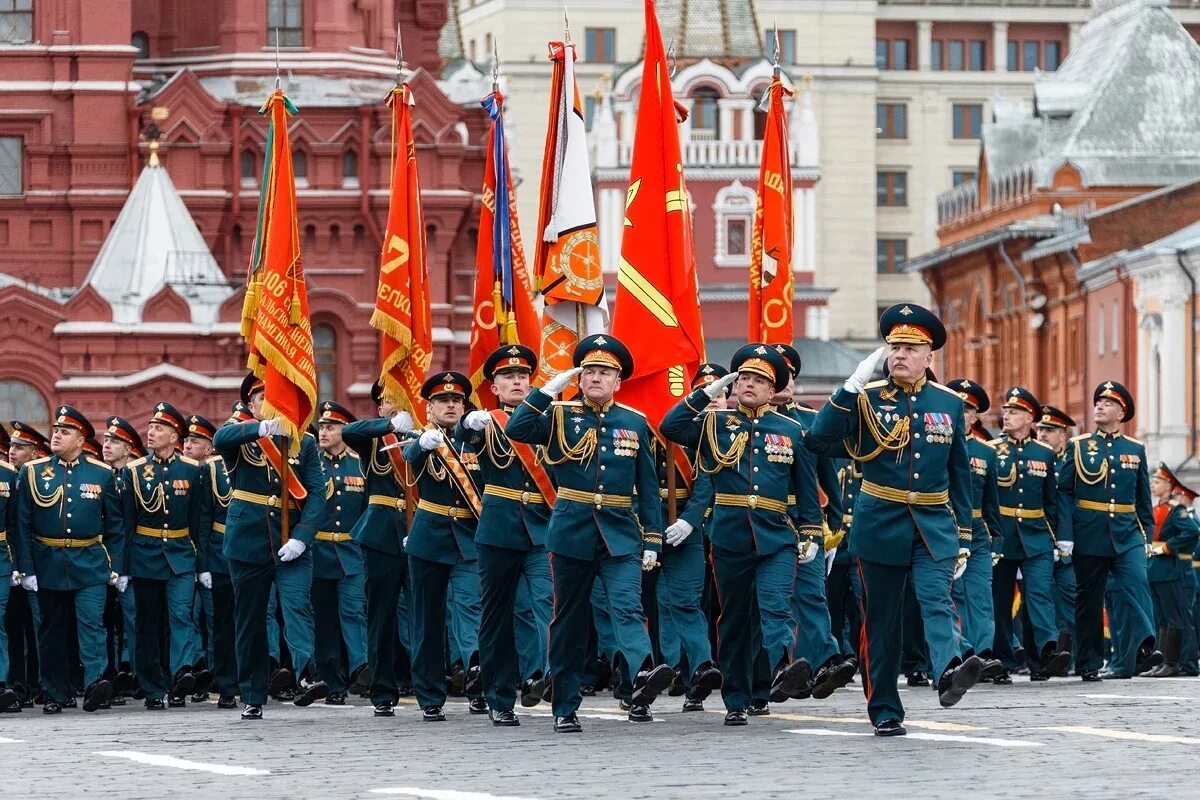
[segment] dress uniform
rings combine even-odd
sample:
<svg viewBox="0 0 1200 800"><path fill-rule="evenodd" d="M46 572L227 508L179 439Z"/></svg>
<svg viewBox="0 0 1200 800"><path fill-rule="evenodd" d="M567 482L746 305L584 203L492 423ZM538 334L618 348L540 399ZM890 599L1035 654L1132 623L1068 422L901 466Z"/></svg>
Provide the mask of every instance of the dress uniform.
<svg viewBox="0 0 1200 800"><path fill-rule="evenodd" d="M1192 554L1200 537L1200 530L1189 506L1175 498L1191 494L1164 463L1159 465L1155 478L1168 485L1169 499L1154 506L1155 525L1147 568L1159 641L1163 643L1164 663L1145 674L1149 677L1174 677L1181 674L1180 660L1185 627L1191 624L1189 617Z"/></svg>
<svg viewBox="0 0 1200 800"><path fill-rule="evenodd" d="M313 544L313 585L312 594L315 618L316 666L322 680L328 684L330 693L325 702L332 705L344 704L346 695L354 684L354 691L361 691L367 682L366 621L363 554L359 545L352 540L352 532L367 505L367 483L360 456L342 443L337 450L322 445L322 456L326 478L326 510ZM344 406L326 400L319 407L318 425L342 427L356 420Z"/></svg>
<svg viewBox="0 0 1200 800"><path fill-rule="evenodd" d="M9 637L9 685L20 697L22 708L33 707L35 695L39 692L39 663L37 643L40 616L36 593L27 591L18 584L10 589L8 607L3 621ZM49 442L42 433L26 423L16 420L10 422L11 432L7 453L9 462L18 470L29 461L50 456ZM15 559L16 551L14 540L16 503L9 502L10 519L7 525L10 549Z"/></svg>
<svg viewBox="0 0 1200 800"><path fill-rule="evenodd" d="M405 484L407 468L397 445L412 428L411 416L405 412L396 413L395 404L384 398L381 386L377 382L372 389L372 398L384 416L350 422L342 430L343 439L360 457L367 483L367 506L351 532L353 541L359 545L364 557L367 625L367 654L370 676L370 696L377 716L393 716L400 692L396 669L400 630L409 624L407 608L401 610L402 591L408 580L408 566L403 544L407 534Z"/></svg>
<svg viewBox="0 0 1200 800"><path fill-rule="evenodd" d="M862 655L858 653L861 630L861 617L859 609L860 588L857 574L849 554L851 537L853 532L853 507L862 477L856 462L847 458L840 458L839 480L843 511L840 525L827 536L826 540L840 536L832 566L826 578L826 591L832 632L838 643L840 652L860 662Z"/></svg>
<svg viewBox="0 0 1200 800"><path fill-rule="evenodd" d="M509 440L503 430L514 409L502 403L497 411L473 411L462 420L456 439L479 434L478 461L483 488L482 509L475 535L481 595L479 643L482 686L495 725L508 726L519 724L513 712L519 683L524 707L537 705L545 691L547 673L546 640L553 595L545 538L551 508L556 496L553 482L531 446ZM505 345L489 355L483 366L484 377L491 382L502 372L523 372L530 375L537 370L537 359L532 349L521 345ZM517 614L518 596L523 592L527 599L526 605L533 618L532 631L526 625L524 646L534 652L522 659L518 656Z"/></svg>
<svg viewBox="0 0 1200 800"><path fill-rule="evenodd" d="M130 462L123 470L122 516L126 527L126 562L136 603L135 637L136 645L135 673L145 695L146 708L162 709L164 695L170 695L171 706L183 706L187 692L205 690L207 683L198 686L193 671L194 655L193 593L198 575L207 574L207 533L212 521L202 517L204 493L209 492L207 471L195 460L177 454L171 443L145 457ZM169 404L161 402L155 405L148 425L173 432L182 440L186 433L185 417ZM163 634L169 630L169 650L164 647ZM169 662L163 663L164 652L169 652Z"/></svg>
<svg viewBox="0 0 1200 800"><path fill-rule="evenodd" d="M15 519L15 496L17 469L0 457L0 712L20 709L20 697L9 686L9 660L8 639L3 622L14 575L19 583L19 573L15 568L15 562L9 537L11 532L16 535L11 522ZM7 456L9 436L0 425L0 436L3 440L3 455Z"/></svg>
<svg viewBox="0 0 1200 800"><path fill-rule="evenodd" d="M710 531L716 588L722 603L718 627L718 659L724 674L722 696L727 710L725 725L745 726L751 699L755 660L762 648L774 673L770 692L794 697L810 690L811 666L805 659L792 659L794 635L791 600L799 552L805 560L815 560L822 540L822 514L818 499L814 455L805 447L803 426L779 412L768 402L753 408L740 403L735 409L707 411L708 394L703 388L690 393L663 418L662 433L677 443L697 448L697 467L711 482L714 501ZM765 377L778 393L791 384L790 370L784 357L771 345L751 344L738 349L731 362L730 371ZM757 618L761 640L751 631Z"/></svg>
<svg viewBox="0 0 1200 800"><path fill-rule="evenodd" d="M85 693L84 710L94 711L110 699L112 686L102 675L107 664L103 618L106 585L125 573L125 535L113 472L104 462L83 457L80 450L62 444L51 457L28 462L20 471L17 484L16 555L24 589L39 592L40 623L38 633L42 687L47 695L44 713L60 713L62 704L74 699L70 689L69 666L65 653L72 608L76 619L79 655L84 667ZM91 423L72 406L60 406L56 411L54 428L81 433L85 439L95 434Z"/></svg>
<svg viewBox="0 0 1200 800"><path fill-rule="evenodd" d="M1072 650L1075 637L1076 578L1072 555L1064 555L1056 547L1054 569L1054 589L1055 615L1059 633L1059 648L1065 651ZM1040 438L1051 432L1061 432L1062 448L1056 448L1055 473L1057 484L1066 458L1066 445L1070 430L1076 426L1076 422L1062 410L1048 405L1042 407L1042 415L1036 423ZM1067 675L1065 670L1061 676Z"/></svg>
<svg viewBox="0 0 1200 800"><path fill-rule="evenodd" d="M998 495L995 446L972 428L967 444L972 482L972 534L970 546L971 554L961 575L953 583L952 594L966 647L988 660L991 656L995 631L992 583L992 553L1002 550L1002 528ZM967 407L982 415L990 408L990 398L982 386L968 379L955 379L946 384L959 393Z"/></svg>
<svg viewBox="0 0 1200 800"><path fill-rule="evenodd" d="M312 557L308 550L314 540L325 510L325 481L314 437L304 433L297 456L289 456L289 441L273 432L278 423L250 421L225 425L214 435L214 446L223 459L232 483L222 551L227 560L234 590L238 672L244 719L261 719L269 682L269 651L266 618L273 583L278 589L293 663L300 675L311 667L313 651ZM294 703L305 706L327 695L328 687L320 680L303 685ZM253 396L263 392L263 382L250 373L242 383L241 400L251 409ZM281 504L286 502L290 511L288 543L283 544ZM289 458L289 485L281 485L282 458Z"/></svg>
<svg viewBox="0 0 1200 800"><path fill-rule="evenodd" d="M575 373L570 371L551 379L546 388L533 391L511 417L505 431L511 440L546 447L543 456L559 489L546 534L554 588L554 615L549 628L549 666L552 677L555 729L560 732L579 732L578 710L589 635L592 588L597 578L603 583L617 644L626 672L624 679L632 684L630 720L650 721L649 704L673 682L674 670L665 665L653 666L651 644L645 625L640 589L641 569L655 564L662 547L661 506L648 422L642 413L608 399L553 402L553 397ZM581 339L572 356L576 369L603 368L627 378L633 373L633 357L620 341L604 334Z"/></svg>
<svg viewBox="0 0 1200 800"><path fill-rule="evenodd" d="M235 709L238 686L236 650L234 595L228 562L223 552L228 510L232 497L229 476L222 456L214 453L201 464L206 476L204 491L199 492L201 507L201 518L205 523L199 535L204 541L208 571L211 575L211 588L200 587L200 596L206 622L207 640L207 663L218 693L218 708ZM190 415L187 420L187 436L212 441L218 428L210 421L200 415Z"/></svg>
<svg viewBox="0 0 1200 800"><path fill-rule="evenodd" d="M1077 584L1076 625L1077 644L1077 669L1085 680L1097 680L1103 652L1103 593L1110 573L1129 614L1128 636L1136 649L1136 658L1123 657L1108 666L1118 673L1137 674L1162 663L1162 655L1155 648L1155 633L1146 566L1145 547L1148 533L1155 529L1145 449L1140 441L1120 434L1119 425L1134 418L1134 401L1126 388L1109 380L1095 388L1093 398L1099 415L1101 401L1116 403L1122 411L1119 420L1096 431L1071 438L1059 480L1059 541L1072 544Z"/></svg>
<svg viewBox="0 0 1200 800"><path fill-rule="evenodd" d="M426 721L444 721L448 604L452 602L458 607L458 615L450 614L450 623L455 625L463 662L468 675L464 691L471 699L471 713L485 713L487 707L481 696L478 666L480 606L477 555L474 539L477 519L481 506L478 449L484 438L479 432L468 431L466 436L457 435L454 429L433 424L401 449L414 474L419 500L406 543L412 589L413 651L414 687ZM431 376L421 388L422 398L432 402L439 398L458 397L465 401L473 389L468 378L454 371Z"/></svg>
<svg viewBox="0 0 1200 800"><path fill-rule="evenodd" d="M983 664L974 654L964 659L949 590L957 556L968 550L972 535L970 470L962 401L956 392L921 375L911 383L898 381L893 373L885 380L867 382L886 349L882 348L866 360L821 409L808 435L819 446L831 447L840 441L859 464L863 477L853 513L856 527L850 548L860 574L867 663L865 686L869 714L878 735L902 735L903 710L896 684L900 666L902 598L910 575L920 607L941 705L954 705L978 680ZM933 313L913 303L891 306L880 316L880 333L897 361L940 349L946 341L945 328Z"/></svg>
<svg viewBox="0 0 1200 800"><path fill-rule="evenodd" d="M121 616L119 623L110 623L109 630L110 673L115 675L113 683L114 705L124 705L125 697L133 694L136 686L133 670L136 649L135 642L136 604L133 591L120 592L114 587L110 587L108 594L108 606ZM106 450L110 442L115 446L122 446L120 458L105 456L104 460L113 469L118 494L121 498L128 488L125 479L124 468L130 461L146 456L146 451L141 436L129 421L116 415L107 419L103 438Z"/></svg>

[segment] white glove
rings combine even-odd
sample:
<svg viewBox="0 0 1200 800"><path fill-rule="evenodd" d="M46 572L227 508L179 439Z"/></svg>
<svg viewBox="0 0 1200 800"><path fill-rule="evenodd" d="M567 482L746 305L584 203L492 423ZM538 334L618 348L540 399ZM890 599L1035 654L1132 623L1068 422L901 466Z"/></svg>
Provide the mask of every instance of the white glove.
<svg viewBox="0 0 1200 800"><path fill-rule="evenodd" d="M814 560L821 548L815 541L809 540L797 544L798 559L798 563L802 564L806 564Z"/></svg>
<svg viewBox="0 0 1200 800"><path fill-rule="evenodd" d="M13 571L11 575L10 582L10 586L15 587L20 586L21 580L21 574L17 571Z"/></svg>
<svg viewBox="0 0 1200 800"><path fill-rule="evenodd" d="M38 589L38 583L35 575L28 575L21 579L21 587L26 591L37 593Z"/></svg>
<svg viewBox="0 0 1200 800"><path fill-rule="evenodd" d="M879 363L886 355L890 348L885 345L877 349L871 354L861 361L853 373L844 384L845 391L855 394L860 393L875 372Z"/></svg>
<svg viewBox="0 0 1200 800"><path fill-rule="evenodd" d="M544 393L551 396L557 395L563 391L573 378L582 372L582 368L576 367L559 374L548 380L541 390Z"/></svg>
<svg viewBox="0 0 1200 800"><path fill-rule="evenodd" d="M419 445L423 450L430 451L436 449L445 439L443 432L439 429L433 429L423 432L419 438Z"/></svg>
<svg viewBox="0 0 1200 800"><path fill-rule="evenodd" d="M390 422L393 431L397 433L406 433L412 430L413 426L413 421L411 415L406 411L400 411L391 417Z"/></svg>
<svg viewBox="0 0 1200 800"><path fill-rule="evenodd" d="M675 546L680 544L693 532L694 528L692 524L682 519L678 519L666 528L665 533L665 540L668 545Z"/></svg>
<svg viewBox="0 0 1200 800"><path fill-rule="evenodd" d="M1152 544L1147 541L1144 546L1145 554L1148 559L1153 555L1153 551Z"/></svg>
<svg viewBox="0 0 1200 800"><path fill-rule="evenodd" d="M115 586L119 593L124 593L128 587L130 580L130 576L118 576Z"/></svg>
<svg viewBox="0 0 1200 800"><path fill-rule="evenodd" d="M648 550L643 551L642 566L643 571L648 571L654 568L659 560L656 552Z"/></svg>
<svg viewBox="0 0 1200 800"><path fill-rule="evenodd" d="M834 560L836 556L838 548L836 545L833 549L825 551L825 563L826 567L825 572L827 578L830 574L834 565Z"/></svg>
<svg viewBox="0 0 1200 800"><path fill-rule="evenodd" d="M482 431L487 428L492 419L491 415L487 411L479 410L468 412L464 420L464 425L469 429L475 431Z"/></svg>
<svg viewBox="0 0 1200 800"><path fill-rule="evenodd" d="M108 581L108 585L115 587L119 577L118 573L114 572L110 572L109 580Z"/></svg>
<svg viewBox="0 0 1200 800"><path fill-rule="evenodd" d="M259 423L259 438L262 438L282 435L284 433L282 423L277 417L272 419L264 420Z"/></svg>
<svg viewBox="0 0 1200 800"><path fill-rule="evenodd" d="M1061 553L1056 547L1053 551L1053 561L1057 564L1061 558Z"/></svg>
<svg viewBox="0 0 1200 800"><path fill-rule="evenodd" d="M1017 581L1023 580L1023 574L1021 569L1018 569L1016 573L1015 580L1019 580Z"/></svg>
<svg viewBox="0 0 1200 800"><path fill-rule="evenodd" d="M991 554L992 562L992 567L996 566L1003 557L1002 553L994 552Z"/></svg>
<svg viewBox="0 0 1200 800"><path fill-rule="evenodd" d="M203 572L198 574L198 581L203 588L211 590L212 588L212 574L209 572Z"/></svg>
<svg viewBox="0 0 1200 800"><path fill-rule="evenodd" d="M734 382L738 376L737 372L732 372L712 382L703 388L704 394L711 400L723 395L726 388Z"/></svg>
<svg viewBox="0 0 1200 800"><path fill-rule="evenodd" d="M301 556L306 549L305 543L295 538L291 538L282 546L278 552L278 556L282 562L289 562Z"/></svg>
<svg viewBox="0 0 1200 800"><path fill-rule="evenodd" d="M405 549L407 548L407 543L410 537L406 536L402 538L402 548Z"/></svg>
<svg viewBox="0 0 1200 800"><path fill-rule="evenodd" d="M962 577L966 569L968 560L971 554L969 548L960 548L957 556L955 568L953 574L953 580L957 580Z"/></svg>
<svg viewBox="0 0 1200 800"><path fill-rule="evenodd" d="M1057 543L1057 549L1063 557L1071 557L1073 553L1074 541L1059 540Z"/></svg>

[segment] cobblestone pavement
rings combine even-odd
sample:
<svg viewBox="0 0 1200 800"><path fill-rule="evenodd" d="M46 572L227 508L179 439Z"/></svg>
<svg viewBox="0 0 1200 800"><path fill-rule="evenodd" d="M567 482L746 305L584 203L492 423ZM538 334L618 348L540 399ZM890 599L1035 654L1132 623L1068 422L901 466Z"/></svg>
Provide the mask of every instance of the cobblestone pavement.
<svg viewBox="0 0 1200 800"><path fill-rule="evenodd" d="M374 719L365 700L346 707L270 705L261 723L240 722L237 711L219 711L212 702L151 714L136 704L94 714L72 711L48 718L35 709L0 717L0 754L6 765L5 793L11 797L91 797L342 798L398 797L467 800L534 798L690 798L831 796L923 798L944 797L1089 797L1187 796L1196 791L1191 769L1200 753L1200 679L1142 679L1085 684L1075 678L1034 685L1018 677L1012 687L977 686L955 709L940 710L932 690L904 690L909 736L891 739L873 738L857 683L824 701L790 701L741 729L724 729L719 698L709 700L707 713L680 714L680 698L660 697L654 724L629 723L610 697L589 699L582 712L583 735L555 735L546 704L522 714L520 729L496 729L485 716L468 715L465 702L448 703L446 723L423 723L414 705L402 705L393 719Z"/></svg>

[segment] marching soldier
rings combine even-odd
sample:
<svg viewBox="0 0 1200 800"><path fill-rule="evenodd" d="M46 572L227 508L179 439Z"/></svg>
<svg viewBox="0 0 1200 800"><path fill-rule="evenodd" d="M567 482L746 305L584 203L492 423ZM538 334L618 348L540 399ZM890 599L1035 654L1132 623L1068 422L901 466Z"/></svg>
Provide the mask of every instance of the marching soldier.
<svg viewBox="0 0 1200 800"><path fill-rule="evenodd" d="M605 588L619 650L632 688L629 713L630 721L652 721L649 704L671 685L675 671L667 665L654 666L641 600L641 571L654 568L662 546L661 505L650 442L653 435L643 414L613 401L621 381L633 374L633 357L621 342L604 334L582 338L573 352L574 367L550 379L544 387L531 393L511 417L505 431L511 440L545 447L544 462L551 467L559 491L546 533L554 590L554 615L549 628L549 655L556 733L581 732L577 712L582 698L580 689L589 636L592 588L598 576ZM552 399L578 374L581 400L555 403Z"/></svg>
<svg viewBox="0 0 1200 800"><path fill-rule="evenodd" d="M318 672L330 688L325 704L344 706L348 690L356 694L367 689L366 614L363 555L360 547L352 539L352 532L367 505L366 480L359 455L347 447L342 437L343 427L357 419L345 407L328 400L320 405L318 442L327 476L325 514L313 546L313 602L315 618L316 661ZM350 667L348 675L342 655L343 646Z"/></svg>
<svg viewBox="0 0 1200 800"><path fill-rule="evenodd" d="M971 485L962 400L953 390L929 380L926 373L935 351L945 345L945 329L934 313L912 303L888 307L880 317L880 334L887 344L868 356L821 410L808 434L818 446L832 447L841 441L859 464L863 477L854 510L856 529L850 546L861 576L867 665L865 686L870 717L879 736L904 735L903 710L896 684L900 666L902 598L910 574L922 614L940 703L945 707L955 705L978 680L984 664L974 654L964 657L949 593L957 558L969 557L971 536ZM885 354L889 378L868 383Z"/></svg>
<svg viewBox="0 0 1200 800"><path fill-rule="evenodd" d="M462 373L446 372L427 379L420 393L428 403L430 425L421 435L403 446L404 457L414 472L420 498L405 547L409 557L414 633L413 673L415 690L426 722L444 721L448 602L454 603L458 612L450 614L450 624L455 626L467 675L463 692L469 697L469 713L486 713L487 705L481 695L478 636L480 616L479 576L474 535L480 509L478 448L484 438L474 430L461 437L454 432L464 412L472 384Z"/></svg>
<svg viewBox="0 0 1200 800"><path fill-rule="evenodd" d="M40 622L36 593L27 591L17 583L11 587L5 621L17 635L9 640L10 651L9 684L20 697L22 708L32 707L38 690L39 662L37 648L37 634ZM33 460L50 456L49 440L33 427L21 421L10 421L12 430L7 451L8 459L12 466L19 471L21 467ZM15 519L8 524L11 551L15 557ZM16 506L15 501L9 501L10 513L15 514Z"/></svg>
<svg viewBox="0 0 1200 800"><path fill-rule="evenodd" d="M132 668L135 660L135 600L133 591L118 592L115 587L111 587L109 593L110 604L115 598L115 605L120 610L121 624L110 629L110 650L116 663L112 665L115 674L112 704L124 705L126 696L132 694L137 687ZM118 495L122 496L128 488L125 481L124 468L131 460L144 457L146 453L142 438L133 425L123 418L115 416L109 418L102 439L102 452L104 462L113 469Z"/></svg>
<svg viewBox="0 0 1200 800"><path fill-rule="evenodd" d="M482 510L474 539L478 556L482 614L479 635L481 679L494 726L519 726L513 710L519 683L522 706L533 707L541 701L547 684L546 638L552 601L552 588L545 542L549 511L556 499L555 486L531 446L510 440L503 431L514 409L524 401L529 392L531 375L538 367L534 351L520 344L500 347L485 360L482 370L501 406L495 411L473 410L464 417L458 439L470 431L482 435L478 458L483 484ZM518 659L519 644L515 629L519 586L524 588L534 620L534 636L524 645L535 650L530 658Z"/></svg>
<svg viewBox="0 0 1200 800"><path fill-rule="evenodd" d="M853 524L853 507L862 477L855 461L846 459L839 471L843 513L840 526L841 540L837 547L831 570L826 578L826 594L828 601L832 632L839 644L839 650L850 659L861 662L861 656L858 652L861 639L861 616L859 610L860 585L849 553Z"/></svg>
<svg viewBox="0 0 1200 800"><path fill-rule="evenodd" d="M992 571L996 560L992 555L1002 551L1002 535L996 467L996 449L978 429L979 415L990 409L990 398L982 386L968 379L955 379L948 383L964 400L964 420L970 432L967 443L972 483L972 522L971 555L956 568L952 594L966 646L985 660L985 667L981 679L994 679L1002 670L1002 664L991 656L995 633L995 625L992 584Z"/></svg>
<svg viewBox="0 0 1200 800"><path fill-rule="evenodd" d="M342 427L342 438L360 457L366 473L368 504L352 530L352 537L364 555L367 626L367 655L370 678L370 694L375 717L392 717L400 692L396 671L398 644L398 605L409 572L403 542L407 535L405 512L405 477L407 469L398 445L413 428L411 414L399 410L393 398L384 396L381 385L377 383L372 387L372 398L378 407L379 418L353 421Z"/></svg>
<svg viewBox="0 0 1200 800"><path fill-rule="evenodd" d="M205 471L197 461L177 454L176 447L187 431L184 417L170 403L158 402L148 425L146 443L151 455L128 463L123 473L125 489L121 495L127 546L126 561L136 603L135 636L135 673L145 696L145 708L161 711L165 694L171 707L183 707L188 692L205 690L212 673L193 674L194 623L193 618L194 587L198 579L204 589L211 589L211 575L207 568L207 544L203 532L212 522L202 518L202 494L209 491ZM164 632L169 631L169 661L164 665Z"/></svg>
<svg viewBox="0 0 1200 800"><path fill-rule="evenodd" d="M201 585L200 598L206 621L208 642L207 663L218 692L218 709L236 709L237 679L234 621L234 593L227 560L223 552L223 547L228 509L231 498L230 480L222 457L216 453L213 443L217 427L204 417L193 415L187 419L187 436L184 442L185 455L200 463L206 472L205 485L200 493L201 517L205 525L198 535L204 541L208 571L211 575L211 588Z"/></svg>
<svg viewBox="0 0 1200 800"><path fill-rule="evenodd" d="M325 482L315 442L311 434L303 434L297 457L289 457L289 444L278 420L262 420L265 384L251 373L242 381L241 399L255 419L222 427L214 436L214 447L223 458L231 480L232 495L227 514L223 549L233 582L238 672L244 720L261 720L269 682L269 648L267 640L267 608L273 585L278 588L294 664L301 677L311 667L313 650L312 557L307 551L314 539L325 508ZM304 681L293 702L303 707L328 695L328 686L320 680ZM280 506L287 502L290 513L288 538L283 542ZM281 474L284 458L289 460L289 481L283 486Z"/></svg>
<svg viewBox="0 0 1200 800"><path fill-rule="evenodd" d="M1180 659L1185 627L1191 624L1189 613L1191 585L1190 578L1192 553L1200 536L1200 530L1189 506L1180 500L1192 492L1185 487L1165 464L1160 464L1151 481L1151 491L1155 501L1154 512L1155 526L1150 548L1148 573L1159 640L1163 643L1164 664L1145 672L1144 677L1175 677L1181 674Z"/></svg>
<svg viewBox="0 0 1200 800"><path fill-rule="evenodd" d="M1059 480L1059 545L1065 554L1073 555L1077 585L1076 619L1077 669L1084 681L1097 681L1103 656L1103 612L1106 581L1111 573L1117 591L1126 599L1129 639L1137 646L1134 658L1115 657L1109 668L1119 674L1139 674L1162 664L1162 655L1156 648L1145 553L1146 530L1154 531L1154 519L1144 444L1120 433L1121 424L1134 418L1135 408L1131 394L1119 383L1107 381L1095 388L1093 414L1096 431L1071 438Z"/></svg>
<svg viewBox="0 0 1200 800"><path fill-rule="evenodd" d="M1059 632L1059 648L1065 651L1071 651L1074 643L1076 588L1075 571L1071 555L1065 555L1056 547L1054 554L1055 615ZM1036 424L1037 438L1056 452L1055 469L1056 484L1060 476L1062 467L1065 463L1067 443L1076 424L1068 414L1052 406L1043 406L1041 416ZM1058 676L1065 677L1068 670L1064 669Z"/></svg>
<svg viewBox="0 0 1200 800"><path fill-rule="evenodd" d="M4 619L11 587L20 583L20 572L15 569L15 561L9 539L10 531L15 535L12 523L15 519L15 494L17 471L7 460L0 459L0 712L21 711L20 696L8 686L9 667L8 639ZM0 441L6 457L10 444L8 432L0 424Z"/></svg>
<svg viewBox="0 0 1200 800"><path fill-rule="evenodd" d="M38 631L41 683L48 697L42 712L49 714L61 713L63 704L72 699L66 653L72 609L76 619L79 655L84 667L85 690L84 711L95 711L111 699L112 683L102 676L107 663L103 614L107 584L113 583L123 592L126 587L124 530L113 471L101 461L82 457L83 442L95 434L92 424L74 408L65 405L57 408L50 446L53 456L28 462L17 475L16 555L23 589L39 593L40 621Z"/></svg>

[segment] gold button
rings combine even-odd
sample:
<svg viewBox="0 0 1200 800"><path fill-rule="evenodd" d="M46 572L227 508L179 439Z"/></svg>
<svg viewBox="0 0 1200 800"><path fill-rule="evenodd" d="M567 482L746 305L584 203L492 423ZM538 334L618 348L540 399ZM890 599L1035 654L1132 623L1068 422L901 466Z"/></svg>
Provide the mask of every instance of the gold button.
<svg viewBox="0 0 1200 800"><path fill-rule="evenodd" d="M521 499L522 503L528 503L530 499L530 492L526 491L521 493Z"/></svg>
<svg viewBox="0 0 1200 800"><path fill-rule="evenodd" d="M747 500L748 506L752 509L756 508L758 499L757 495L750 495Z"/></svg>
<svg viewBox="0 0 1200 800"><path fill-rule="evenodd" d="M907 497L908 501L910 504L915 502L918 494L914 491L909 491Z"/></svg>

